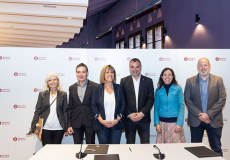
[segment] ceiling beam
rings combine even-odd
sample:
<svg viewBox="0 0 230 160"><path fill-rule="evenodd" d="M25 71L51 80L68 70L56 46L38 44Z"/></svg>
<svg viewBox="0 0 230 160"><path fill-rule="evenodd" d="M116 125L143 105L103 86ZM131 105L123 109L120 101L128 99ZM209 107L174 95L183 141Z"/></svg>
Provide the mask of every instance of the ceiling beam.
<svg viewBox="0 0 230 160"><path fill-rule="evenodd" d="M69 40L69 38L61 38L47 37L37 36L21 35L5 34L0 33L0 39L1 37L4 38L12 38L21 39L34 40L49 41L53 41L64 42L68 42Z"/></svg>
<svg viewBox="0 0 230 160"><path fill-rule="evenodd" d="M36 40L22 39L8 38L4 38L0 37L0 41L13 42L19 42L28 43L43 44L47 44L58 45L62 45L62 42L54 41L42 41Z"/></svg>
<svg viewBox="0 0 230 160"><path fill-rule="evenodd" d="M74 33L67 33L49 32L33 31L22 30L10 29L1 29L0 27L0 33L8 34L19 35L23 35L38 36L52 37L63 38L71 38L71 40L74 36Z"/></svg>
<svg viewBox="0 0 230 160"><path fill-rule="evenodd" d="M0 22L0 28L5 29L14 29L23 30L27 30L34 31L32 30L41 31L57 32L64 33L78 33L80 32L80 28L76 27L69 27L53 26L38 25L30 24L24 24L10 23Z"/></svg>
<svg viewBox="0 0 230 160"><path fill-rule="evenodd" d="M18 23L23 24L27 24L44 25L60 26L67 27L79 27L79 28L83 26L83 20L77 19L68 19L67 17L63 18L57 18L47 17L29 16L24 15L8 14L2 14L0 9L0 22Z"/></svg>
<svg viewBox="0 0 230 160"><path fill-rule="evenodd" d="M43 44L34 44L26 43L14 42L0 41L0 46L4 47L5 45L12 46L28 47L32 47L47 48L55 48L56 46L57 45Z"/></svg>
<svg viewBox="0 0 230 160"><path fill-rule="evenodd" d="M0 9L1 13L10 14L14 13L15 14L24 15L43 16L49 17L66 18L73 18L82 19L82 20L86 18L87 7L81 6L83 7L67 6L62 6L50 5L34 4L30 4L14 3L0 2Z"/></svg>

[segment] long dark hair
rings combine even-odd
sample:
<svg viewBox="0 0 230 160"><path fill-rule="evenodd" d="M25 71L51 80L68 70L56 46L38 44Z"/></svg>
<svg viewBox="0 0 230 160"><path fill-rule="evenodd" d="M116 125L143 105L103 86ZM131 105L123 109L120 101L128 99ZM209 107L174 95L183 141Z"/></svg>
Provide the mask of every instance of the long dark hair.
<svg viewBox="0 0 230 160"><path fill-rule="evenodd" d="M159 78L158 85L157 84L158 88L161 88L164 83L163 79L162 78L163 75L165 71L170 70L172 73L173 78L171 83L175 85L179 85L178 84L176 80L176 77L174 71L170 68L167 67L163 69L161 73Z"/></svg>

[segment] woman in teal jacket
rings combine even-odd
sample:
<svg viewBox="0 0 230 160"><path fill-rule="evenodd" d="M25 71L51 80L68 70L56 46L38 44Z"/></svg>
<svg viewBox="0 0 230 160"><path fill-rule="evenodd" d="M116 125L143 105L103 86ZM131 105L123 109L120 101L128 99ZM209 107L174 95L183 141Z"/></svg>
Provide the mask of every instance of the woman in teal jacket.
<svg viewBox="0 0 230 160"><path fill-rule="evenodd" d="M180 85L178 85L177 80L176 82L174 71L170 68L166 68L164 69L163 69L160 75L158 83L158 87L156 90L155 100L154 107L154 124L156 128L157 134L157 138L156 142L159 143L184 143L185 141L184 131L183 127L184 111L185 107L184 102L184 98L182 89Z"/></svg>

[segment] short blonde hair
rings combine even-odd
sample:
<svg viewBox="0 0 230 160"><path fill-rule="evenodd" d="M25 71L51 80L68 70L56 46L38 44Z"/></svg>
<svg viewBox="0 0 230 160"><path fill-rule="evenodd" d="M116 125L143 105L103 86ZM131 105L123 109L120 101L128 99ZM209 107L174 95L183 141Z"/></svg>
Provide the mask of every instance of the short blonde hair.
<svg viewBox="0 0 230 160"><path fill-rule="evenodd" d="M109 65L107 65L103 67L100 74L100 83L105 83L106 82L105 79L105 75L106 71L110 71L114 72L114 76L113 83L117 82L116 81L116 72L113 66Z"/></svg>
<svg viewBox="0 0 230 160"><path fill-rule="evenodd" d="M43 91L46 91L50 89L48 83L48 82L51 78L51 77L55 76L57 78L58 84L57 89L60 91L62 91L62 84L57 74L58 73L52 72L48 73L48 74L45 79L45 81L43 85Z"/></svg>

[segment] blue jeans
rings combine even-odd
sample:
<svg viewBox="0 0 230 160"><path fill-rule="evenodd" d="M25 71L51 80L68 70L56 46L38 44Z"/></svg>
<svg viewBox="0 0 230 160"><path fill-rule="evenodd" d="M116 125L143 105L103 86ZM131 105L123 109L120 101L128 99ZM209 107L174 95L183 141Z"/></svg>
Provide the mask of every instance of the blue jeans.
<svg viewBox="0 0 230 160"><path fill-rule="evenodd" d="M115 127L110 128L106 128L106 127L101 131L97 132L98 140L99 140L99 144L120 144L121 136L122 131L120 130L116 130Z"/></svg>
<svg viewBox="0 0 230 160"><path fill-rule="evenodd" d="M191 134L191 142L194 143L201 143L202 141L204 130L206 130L208 137L210 145L213 151L219 153L222 157L223 155L221 147L221 140L222 131L222 127L218 128L214 128L209 124L207 124L203 122L202 121L198 127L194 127L190 126Z"/></svg>

